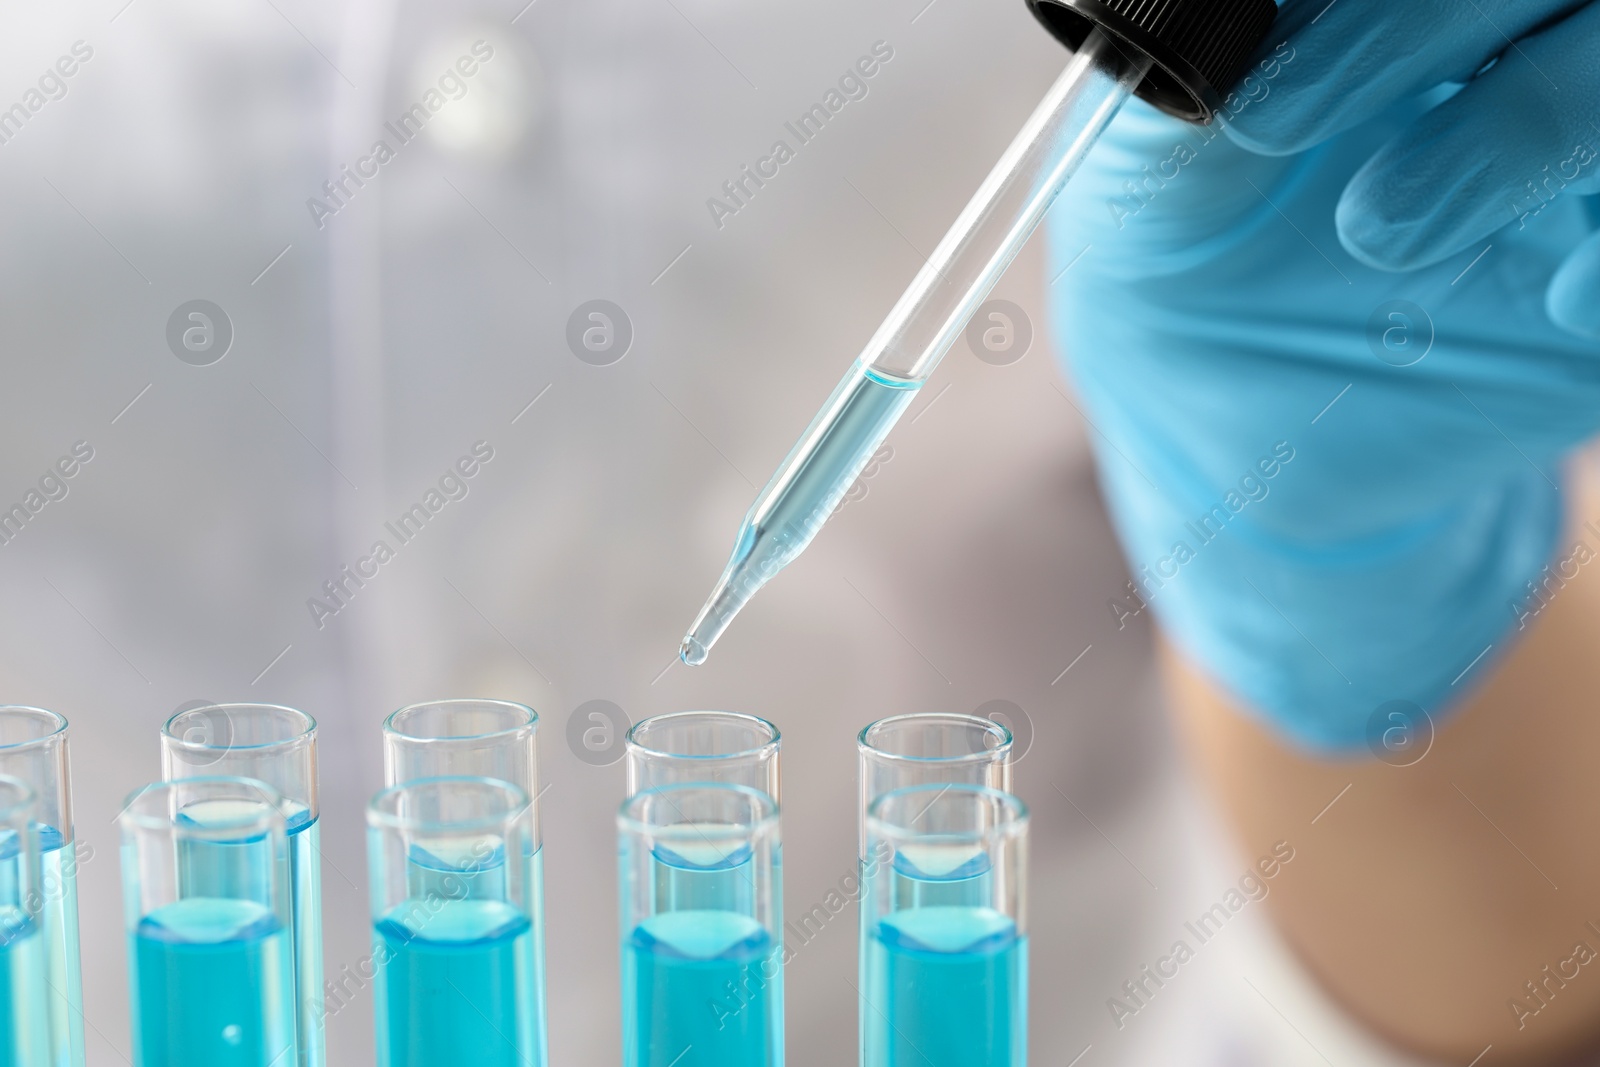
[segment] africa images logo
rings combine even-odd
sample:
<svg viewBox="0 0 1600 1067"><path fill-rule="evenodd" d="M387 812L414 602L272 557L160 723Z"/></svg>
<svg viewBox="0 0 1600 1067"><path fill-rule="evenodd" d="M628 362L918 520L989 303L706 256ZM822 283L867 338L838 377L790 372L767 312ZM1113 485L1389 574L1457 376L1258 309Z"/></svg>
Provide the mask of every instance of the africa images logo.
<svg viewBox="0 0 1600 1067"><path fill-rule="evenodd" d="M770 180L776 178L782 167L796 158L798 149L810 143L849 102L863 100L869 94L869 82L896 55L893 48L886 40L877 40L871 47L870 54L862 56L838 78L837 87L830 87L819 102L812 105L794 120L783 124L795 142L792 146L787 137L775 140L767 154L758 158L753 166L745 164L734 177L721 183L721 195L708 198L705 204L717 229L722 229L727 218L739 213Z"/></svg>
<svg viewBox="0 0 1600 1067"><path fill-rule="evenodd" d="M469 91L469 79L494 56L494 49L487 41L479 39L470 46L470 55L462 55L439 76L436 86L430 86L418 100L392 121L384 123L384 129L394 140L394 145L386 138L376 139L367 153L356 159L353 170L349 164L341 164L338 175L322 184L324 199L314 196L307 199L306 206L319 231L326 227L326 219L344 210L368 181L377 178L381 168L397 158L399 148L408 144L420 134L432 116L452 102L462 99Z"/></svg>

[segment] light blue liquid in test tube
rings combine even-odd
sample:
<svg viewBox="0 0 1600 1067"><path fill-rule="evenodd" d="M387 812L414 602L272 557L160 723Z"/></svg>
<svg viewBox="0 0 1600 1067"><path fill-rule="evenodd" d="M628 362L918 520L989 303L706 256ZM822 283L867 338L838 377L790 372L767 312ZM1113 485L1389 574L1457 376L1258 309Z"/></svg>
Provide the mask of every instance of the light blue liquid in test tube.
<svg viewBox="0 0 1600 1067"><path fill-rule="evenodd" d="M202 705L181 710L164 725L161 741L163 776L167 782L197 776L240 776L264 781L282 796L289 856L290 908L289 950L294 978L295 1014L300 1067L324 1067L326 1058L323 1010L323 959L320 833L316 721L309 715L293 708L264 704L235 703ZM227 849L211 849L206 862L222 862Z"/></svg>
<svg viewBox="0 0 1600 1067"><path fill-rule="evenodd" d="M623 1067L781 1067L784 1061L779 839L777 804L767 793L742 786L687 783L651 788L628 799L618 816L621 908Z"/></svg>
<svg viewBox="0 0 1600 1067"><path fill-rule="evenodd" d="M506 858L531 856L532 810L524 790L507 782L478 776L414 779L380 792L368 809L369 851L374 929L376 1025L379 1067L442 1067L458 1063L481 1067L530 1067L543 1062L543 1022L535 986L537 968L532 877L537 867Z"/></svg>
<svg viewBox="0 0 1600 1067"><path fill-rule="evenodd" d="M405 857L410 900L444 900L450 918L431 926L463 951L470 946L487 958L508 962L528 960L525 974L517 974L516 996L528 1002L517 1009L526 1012L531 1028L529 1060L507 1061L522 1067L546 1067L548 1051L545 982L544 882L537 743L539 717L531 707L510 701L464 698L426 702L403 707L389 716L383 727L385 784L390 787L435 777L482 777L514 785L529 798L528 832L518 836L521 871L507 871L504 853L492 857L417 849ZM474 886L473 902L508 880L527 887L526 928L514 918L472 903L459 908L441 888L462 879ZM380 934L404 936L402 927L380 928ZM394 1060L394 1064L428 1064L425 1060ZM492 999L493 990L483 989L481 995Z"/></svg>
<svg viewBox="0 0 1600 1067"><path fill-rule="evenodd" d="M45 939L42 929L42 872L40 851L38 797L29 784L18 778L0 775L0 1064L29 1067L54 1063L50 1058L51 1039L50 1020L46 1010L46 980Z"/></svg>
<svg viewBox="0 0 1600 1067"><path fill-rule="evenodd" d="M862 1067L1025 1067L1027 1016L1026 853L1027 811L1016 797L977 785L920 785L888 793L874 802L867 820L868 854L878 859L865 882L862 1004Z"/></svg>
<svg viewBox="0 0 1600 1067"><path fill-rule="evenodd" d="M283 798L266 783L238 777L191 777L147 787L130 797L119 817L130 968L130 1005L133 1016L134 1060L141 1067L294 1067L299 1062L292 935L290 859Z"/></svg>
<svg viewBox="0 0 1600 1067"><path fill-rule="evenodd" d="M53 712L31 707L0 706L0 773L26 781L38 797L37 831L42 870L38 953L44 961L45 977L41 992L42 1012L48 1030L46 1063L51 1067L83 1067L85 1060L77 889L77 854L71 809L67 719Z"/></svg>

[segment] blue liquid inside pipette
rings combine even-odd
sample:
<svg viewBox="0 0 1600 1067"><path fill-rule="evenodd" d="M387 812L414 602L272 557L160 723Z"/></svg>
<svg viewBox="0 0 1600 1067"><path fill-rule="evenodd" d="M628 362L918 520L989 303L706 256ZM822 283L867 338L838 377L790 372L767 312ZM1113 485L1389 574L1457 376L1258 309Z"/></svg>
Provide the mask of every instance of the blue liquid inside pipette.
<svg viewBox="0 0 1600 1067"><path fill-rule="evenodd" d="M683 641L679 656L686 664L699 665L733 617L759 589L804 550L831 515L916 394L921 382L898 380L871 370L856 362L745 517L730 560L718 584Z"/></svg>

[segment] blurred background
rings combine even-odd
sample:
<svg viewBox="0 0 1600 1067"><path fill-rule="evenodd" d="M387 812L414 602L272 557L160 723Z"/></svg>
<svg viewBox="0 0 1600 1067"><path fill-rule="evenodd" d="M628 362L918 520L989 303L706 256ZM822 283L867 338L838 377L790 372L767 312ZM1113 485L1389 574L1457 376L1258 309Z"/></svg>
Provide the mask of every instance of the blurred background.
<svg viewBox="0 0 1600 1067"><path fill-rule="evenodd" d="M982 359L963 342L813 548L753 602L702 669L674 665L678 641L724 563L742 512L1066 60L1017 0L816 0L802 5L703 0L319 0L101 0L7 7L1 27L0 134L0 317L8 355L0 401L0 506L20 501L55 460L85 443L93 459L0 550L0 699L54 708L72 719L77 833L93 851L80 872L90 1063L128 1063L126 968L114 821L122 796L158 774L157 729L191 701L273 700L320 719L328 977L368 955L363 805L380 784L379 723L395 706L448 695L526 701L541 713L552 1064L601 1065L618 1061L613 813L624 786L619 755L569 746L569 720L586 701L610 700L633 721L664 710L725 707L771 718L785 734L786 911L803 915L854 868L854 734L873 718L910 711L1002 711L1026 749L1015 780L1034 813L1032 1050L1036 1064L1321 1063L1333 1040L1291 1009L1295 984L1253 905L1130 1020L1107 1005L1243 874L1178 765L1161 718L1145 618L1121 628L1108 605L1128 580L1096 494L1085 427L1048 344L1043 256L1036 240L994 295L1016 304L1032 341ZM835 1066L855 1058L854 910L801 949L787 971L790 1063ZM402 546L385 530L476 445L493 451L467 489ZM875 49L891 56L805 145L786 129ZM365 993L327 1022L330 1064L371 1063L371 1001ZM397 554L343 603L322 589L382 538ZM795 154L740 204L722 189L782 138ZM611 301L616 335L599 354L569 341L592 300ZM78 57L71 77L39 80L63 55ZM398 124L417 103L428 120L420 133Z"/></svg>

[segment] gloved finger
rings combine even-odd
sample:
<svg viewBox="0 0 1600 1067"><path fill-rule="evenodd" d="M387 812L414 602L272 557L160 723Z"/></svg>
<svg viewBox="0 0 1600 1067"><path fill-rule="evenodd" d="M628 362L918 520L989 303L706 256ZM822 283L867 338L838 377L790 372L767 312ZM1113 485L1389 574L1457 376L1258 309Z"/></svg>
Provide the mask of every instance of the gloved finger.
<svg viewBox="0 0 1600 1067"><path fill-rule="evenodd" d="M1596 4L1521 42L1496 64L1450 99L1419 118L1372 157L1350 181L1337 208L1336 219L1341 242L1358 259L1380 269L1409 270L1437 262L1509 224L1525 228L1559 194L1600 192L1600 4Z"/></svg>
<svg viewBox="0 0 1600 1067"><path fill-rule="evenodd" d="M1546 310L1552 321L1562 328L1576 335L1600 340L1600 232L1591 235L1570 254L1554 276L1546 293Z"/></svg>
<svg viewBox="0 0 1600 1067"><path fill-rule="evenodd" d="M1282 174L1295 165L1294 160L1266 157L1245 151L1221 135L1217 126L1195 126L1172 118L1139 101L1131 101L1100 140L1093 154L1067 187L1049 215L1057 247L1068 258L1050 274L1055 278L1071 258L1085 252L1084 268L1124 280L1143 280L1177 272L1214 255L1217 240L1244 240L1251 221L1273 212L1260 191L1271 191Z"/></svg>
<svg viewBox="0 0 1600 1067"><path fill-rule="evenodd" d="M1379 114L1398 101L1447 82L1465 82L1529 31L1584 5L1584 0L1353 0L1287 0L1262 55L1286 40L1293 56L1273 85L1270 98L1240 114L1229 126L1229 135L1246 148L1271 155L1299 152Z"/></svg>

